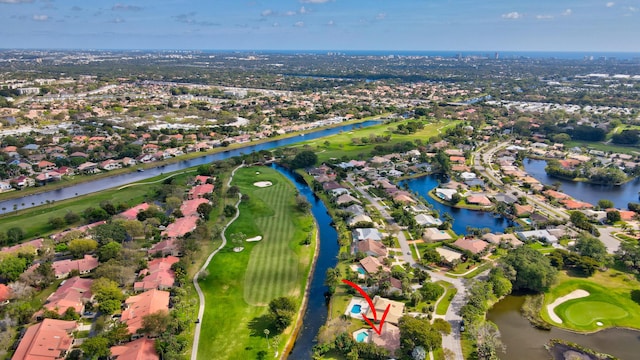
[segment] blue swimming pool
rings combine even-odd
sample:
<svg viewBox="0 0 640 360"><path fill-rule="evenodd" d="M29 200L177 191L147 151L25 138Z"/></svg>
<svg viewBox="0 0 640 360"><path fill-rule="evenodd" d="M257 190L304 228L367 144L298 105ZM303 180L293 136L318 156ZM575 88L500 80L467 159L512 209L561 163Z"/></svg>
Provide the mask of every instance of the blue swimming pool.
<svg viewBox="0 0 640 360"><path fill-rule="evenodd" d="M356 341L360 343L364 342L367 339L368 335L366 331L362 331L362 332L357 333L356 337Z"/></svg>
<svg viewBox="0 0 640 360"><path fill-rule="evenodd" d="M360 314L362 309L361 305L357 304L354 304L351 309L351 313L356 314Z"/></svg>
<svg viewBox="0 0 640 360"><path fill-rule="evenodd" d="M363 268L359 267L357 269L358 273L363 274L361 275L366 275L366 271Z"/></svg>

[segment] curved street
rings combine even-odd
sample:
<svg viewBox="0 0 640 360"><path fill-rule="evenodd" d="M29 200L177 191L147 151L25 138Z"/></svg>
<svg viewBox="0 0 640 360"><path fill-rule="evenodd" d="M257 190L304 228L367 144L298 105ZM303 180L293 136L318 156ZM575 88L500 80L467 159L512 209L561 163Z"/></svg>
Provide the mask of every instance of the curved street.
<svg viewBox="0 0 640 360"><path fill-rule="evenodd" d="M207 268L213 257L222 249L226 246L227 241L224 234L226 230L238 217L240 213L239 212L238 207L241 201L242 194L238 192L238 199L234 206L236 209L236 213L232 219L225 225L221 232L222 244L211 253L199 271L195 275L193 278L193 283L199 298L198 322L196 324L194 332L194 337L191 356L191 360L197 360L199 339L202 323L202 318L204 313L205 303L205 299L198 282L198 275ZM233 170L227 183L227 187L230 187L231 182L236 171L240 168L244 166L244 162Z"/></svg>

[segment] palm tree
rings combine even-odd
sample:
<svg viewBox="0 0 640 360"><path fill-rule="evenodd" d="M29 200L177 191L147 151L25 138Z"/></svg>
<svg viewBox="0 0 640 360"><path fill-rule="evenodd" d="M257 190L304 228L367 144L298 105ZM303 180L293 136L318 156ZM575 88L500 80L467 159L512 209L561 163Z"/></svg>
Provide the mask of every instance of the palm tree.
<svg viewBox="0 0 640 360"><path fill-rule="evenodd" d="M270 333L269 329L264 329L264 334L265 334L268 346L269 350L270 348L270 344L268 338L269 333Z"/></svg>
<svg viewBox="0 0 640 360"><path fill-rule="evenodd" d="M414 291L411 295L411 300L414 307L417 307L419 303L423 300L423 296L420 291Z"/></svg>

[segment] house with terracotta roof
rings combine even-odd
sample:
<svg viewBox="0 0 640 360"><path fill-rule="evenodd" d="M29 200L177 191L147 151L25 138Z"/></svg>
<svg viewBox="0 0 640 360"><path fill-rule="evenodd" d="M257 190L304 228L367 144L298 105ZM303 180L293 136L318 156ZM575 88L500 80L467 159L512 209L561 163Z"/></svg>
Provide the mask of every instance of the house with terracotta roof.
<svg viewBox="0 0 640 360"><path fill-rule="evenodd" d="M147 315L161 311L165 312L169 312L169 302L170 292L153 289L134 296L129 297L125 302L126 309L122 312L121 321L126 324L130 334L135 334L138 330L142 328L142 319Z"/></svg>
<svg viewBox="0 0 640 360"><path fill-rule="evenodd" d="M208 176L198 175L195 178L194 182L198 185L205 184L209 181L208 180L212 179L212 178Z"/></svg>
<svg viewBox="0 0 640 360"><path fill-rule="evenodd" d="M42 248L43 246L44 239L40 238L26 242L8 247L3 247L1 250L2 253L9 253L22 252L31 253L35 255L37 254L38 250Z"/></svg>
<svg viewBox="0 0 640 360"><path fill-rule="evenodd" d="M199 217L199 213L197 211L199 205L209 203L209 200L202 198L195 198L193 199L184 201L180 207L181 214L185 217L194 216Z"/></svg>
<svg viewBox="0 0 640 360"><path fill-rule="evenodd" d="M56 261L52 263L52 267L56 278L61 279L68 277L72 270L77 270L80 275L88 273L94 269L99 265L98 259L90 255L85 255L83 259L73 260L65 259L67 260Z"/></svg>
<svg viewBox="0 0 640 360"><path fill-rule="evenodd" d="M382 331L378 334L373 331L369 331L369 342L386 349L390 352L392 357L400 347L400 331L398 327L386 321L385 322L382 327Z"/></svg>
<svg viewBox="0 0 640 360"><path fill-rule="evenodd" d="M570 196L566 194L553 190L549 189L549 190L544 191L544 194L550 198L558 200L561 200L570 198Z"/></svg>
<svg viewBox="0 0 640 360"><path fill-rule="evenodd" d="M514 234L499 234L487 233L482 236L482 239L492 244L506 243L510 244L514 247L520 246L524 243L518 239Z"/></svg>
<svg viewBox="0 0 640 360"><path fill-rule="evenodd" d="M386 257L388 253L387 247L385 245L378 241L367 239L357 243L357 251L374 257Z"/></svg>
<svg viewBox="0 0 640 360"><path fill-rule="evenodd" d="M492 204L490 200L485 195L479 194L473 194L475 195L471 195L466 198L466 202L470 204L482 206L489 206Z"/></svg>
<svg viewBox="0 0 640 360"><path fill-rule="evenodd" d="M57 312L59 315L63 315L68 308L73 308L77 314L83 313L85 303L92 301L93 296L91 292L92 279L84 279L76 276L70 279L63 281L59 288L54 293L50 295L44 307L49 310Z"/></svg>
<svg viewBox="0 0 640 360"><path fill-rule="evenodd" d="M148 262L148 269L142 270L139 275L144 276L141 281L134 282L134 291L145 291L153 289L166 290L174 286L175 280L175 273L171 268L173 264L179 261L178 257L170 256L167 257L154 259Z"/></svg>
<svg viewBox="0 0 640 360"><path fill-rule="evenodd" d="M18 346L12 358L18 360L51 360L64 359L72 346L73 340L73 333L78 327L77 322L52 319L44 319L42 322L31 326L27 329Z"/></svg>
<svg viewBox="0 0 640 360"><path fill-rule="evenodd" d="M10 288L5 284L0 284L0 306L2 305L6 305L11 297L12 292Z"/></svg>
<svg viewBox="0 0 640 360"><path fill-rule="evenodd" d="M450 156L450 162L455 163L457 163L464 164L466 161L465 157L461 156Z"/></svg>
<svg viewBox="0 0 640 360"><path fill-rule="evenodd" d="M43 161L38 162L36 166L40 171L47 170L52 170L56 168L56 164L53 163L45 160L41 160Z"/></svg>
<svg viewBox="0 0 640 360"><path fill-rule="evenodd" d="M145 202L145 203L140 204L133 207L117 215L124 218L128 220L136 220L137 218L138 213L145 211L149 208L149 204Z"/></svg>
<svg viewBox="0 0 640 360"><path fill-rule="evenodd" d="M433 227L429 227L424 229L423 235L423 239L427 241L434 241L432 242L450 240L451 236L446 231L442 230Z"/></svg>
<svg viewBox="0 0 640 360"><path fill-rule="evenodd" d="M486 250L489 245L488 243L482 240L474 238L468 238L464 237L466 238L461 238L455 241L452 245L453 245L463 250L470 251L473 255L481 253Z"/></svg>
<svg viewBox="0 0 640 360"><path fill-rule="evenodd" d="M159 360L160 358L155 349L155 340L147 338L141 338L125 344L114 346L110 348L112 358L116 360Z"/></svg>
<svg viewBox="0 0 640 360"><path fill-rule="evenodd" d="M182 237L196 229L198 217L192 216L184 217L178 218L175 222L168 225L165 231L162 232L161 235L168 238L175 238Z"/></svg>
<svg viewBox="0 0 640 360"><path fill-rule="evenodd" d="M566 208L570 210L574 210L591 208L595 207L592 204L584 202L571 199L566 199L561 201L561 202Z"/></svg>
<svg viewBox="0 0 640 360"><path fill-rule="evenodd" d="M623 221L630 221L635 219L637 215L634 211L625 210L621 210L612 208L610 209L606 209L606 212L614 211L618 211L620 214L622 222Z"/></svg>
<svg viewBox="0 0 640 360"><path fill-rule="evenodd" d="M205 183L205 184L195 186L190 189L188 194L188 198L190 199L194 199L201 198L208 194L212 193L214 189L214 185Z"/></svg>

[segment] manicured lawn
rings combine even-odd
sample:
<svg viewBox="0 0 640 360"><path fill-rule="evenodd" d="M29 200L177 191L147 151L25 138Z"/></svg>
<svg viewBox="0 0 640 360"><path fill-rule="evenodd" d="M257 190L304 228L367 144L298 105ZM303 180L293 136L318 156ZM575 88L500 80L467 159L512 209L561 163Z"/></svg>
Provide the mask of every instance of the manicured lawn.
<svg viewBox="0 0 640 360"><path fill-rule="evenodd" d="M611 269L605 272L597 272L592 278L580 278L568 276L564 271L559 276L557 284L545 295L545 305L549 304L559 297L566 295L578 288L587 291L590 295L583 298L566 301L555 308L555 313L563 320L563 324L555 324L550 320L545 306L542 311L542 319L554 325L580 331L594 331L609 327L619 327L640 328L640 305L632 299L632 291L638 291L640 284L633 276ZM603 326L597 326L596 322L601 322Z"/></svg>
<svg viewBox="0 0 640 360"><path fill-rule="evenodd" d="M294 206L295 187L273 169L263 167L239 168L231 184L239 186L241 193L250 197L240 204L240 217L226 230L227 246L214 257L208 268L209 275L200 282L206 299L206 303L198 358L207 359L240 359L271 358L276 347L281 353L290 334L290 328L281 335L277 346L268 349L264 329L270 329L269 339L273 339L276 333L268 318L268 302L277 296L293 296L300 305L302 296L315 247L300 245L310 232L315 234L311 215L301 215ZM245 249L237 254L232 248L240 245L232 243L233 235L241 232L250 238L259 235L264 238L258 242L244 242ZM274 185L264 188L252 186L255 181L271 181Z"/></svg>
<svg viewBox="0 0 640 360"><path fill-rule="evenodd" d="M571 141L565 144L565 148L580 147L585 147L597 150L609 152L613 152L630 154L640 151L640 147L634 146L623 146L612 144L605 144L601 142L574 141L573 141Z"/></svg>
<svg viewBox="0 0 640 360"><path fill-rule="evenodd" d="M452 284L445 281L438 281L437 283L441 285L445 289L445 293L442 296L442 300L438 304L434 312L438 315L445 315L448 308L453 298L457 294L457 290Z"/></svg>
<svg viewBox="0 0 640 360"><path fill-rule="evenodd" d="M129 186L120 190L116 188L61 201L51 204L47 204L24 210L18 210L18 213L13 212L0 217L0 229L8 229L15 226L20 227L25 233L25 239L41 236L64 230L62 229L52 229L48 222L50 218L57 217L63 217L67 212L72 211L79 215L88 207L98 207L102 201L109 201L116 205L120 203L125 203L130 206L136 205L153 196L155 189L161 186L162 182L151 184L142 184L138 186ZM185 180L188 176L193 176L194 173L186 173L174 177L175 184L184 184ZM167 174L145 180L139 183L151 182L165 178L169 175ZM68 228L74 225L67 225Z"/></svg>
<svg viewBox="0 0 640 360"><path fill-rule="evenodd" d="M380 145L391 145L407 141L414 141L416 140L427 141L430 137L435 136L449 128L455 126L460 121L451 121L435 123L430 123L424 122L425 127L415 133L406 135L393 133L399 124L405 124L409 121L417 121L415 120L405 120L397 122L377 125L352 131L345 132L320 139L302 143L296 146L311 146L317 153L319 162L325 161L331 158L340 158L344 156L353 156L358 153L365 154L370 154L374 147ZM391 138L387 143L380 143L354 144L351 139L373 136L385 136L390 134Z"/></svg>

